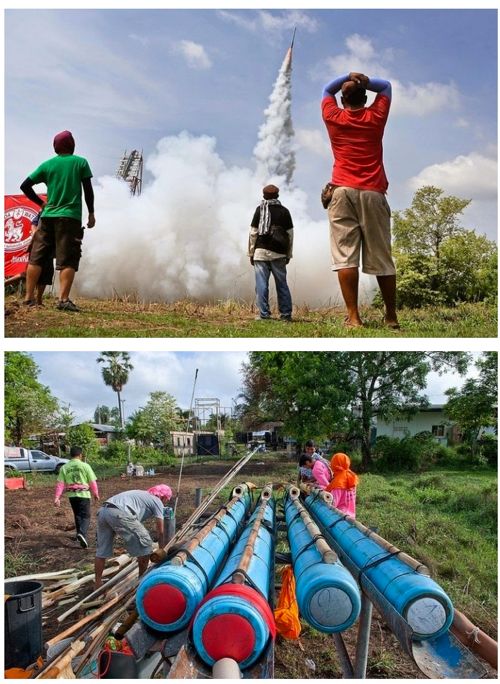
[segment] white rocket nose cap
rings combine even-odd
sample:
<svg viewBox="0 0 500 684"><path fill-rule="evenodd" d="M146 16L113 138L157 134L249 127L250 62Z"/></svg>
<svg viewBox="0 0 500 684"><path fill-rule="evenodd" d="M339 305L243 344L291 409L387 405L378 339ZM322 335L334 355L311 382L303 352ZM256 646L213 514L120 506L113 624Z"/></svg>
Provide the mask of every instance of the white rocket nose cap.
<svg viewBox="0 0 500 684"><path fill-rule="evenodd" d="M415 600L407 610L406 620L417 634L424 635L431 635L437 633L445 624L447 617L445 609L441 602L430 596Z"/></svg>

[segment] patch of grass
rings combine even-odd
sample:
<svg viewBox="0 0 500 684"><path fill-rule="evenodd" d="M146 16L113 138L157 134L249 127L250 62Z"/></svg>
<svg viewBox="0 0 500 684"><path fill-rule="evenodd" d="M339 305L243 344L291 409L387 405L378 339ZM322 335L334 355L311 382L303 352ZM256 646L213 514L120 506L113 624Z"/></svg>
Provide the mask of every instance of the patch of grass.
<svg viewBox="0 0 500 684"><path fill-rule="evenodd" d="M497 472L484 469L475 473L461 471L437 470L423 476L397 474L397 477L366 474L361 477L358 493L357 518L366 525L377 527L380 535L407 553L428 566L433 577L449 595L455 606L494 637L497 629Z"/></svg>
<svg viewBox="0 0 500 684"><path fill-rule="evenodd" d="M171 303L143 302L132 296L105 300L77 298L82 310L79 314L58 311L49 297L45 309L22 310L17 295L7 295L5 299L6 320L4 333L8 337L227 337L269 338L278 337L392 338L405 337L497 337L497 307L485 303L463 304L453 308L432 307L416 310L404 309L399 314L401 330L395 331L387 328L383 323L381 310L375 307L362 307L362 316L365 324L362 328L348 329L343 326L344 309L339 307L312 310L305 306L295 307L294 322L290 324L279 320L255 321L255 309L252 303L230 300L203 304L187 300Z"/></svg>
<svg viewBox="0 0 500 684"><path fill-rule="evenodd" d="M4 574L6 579L13 578L31 573L37 570L38 564L31 557L26 554L22 553L16 549L5 550L4 561Z"/></svg>

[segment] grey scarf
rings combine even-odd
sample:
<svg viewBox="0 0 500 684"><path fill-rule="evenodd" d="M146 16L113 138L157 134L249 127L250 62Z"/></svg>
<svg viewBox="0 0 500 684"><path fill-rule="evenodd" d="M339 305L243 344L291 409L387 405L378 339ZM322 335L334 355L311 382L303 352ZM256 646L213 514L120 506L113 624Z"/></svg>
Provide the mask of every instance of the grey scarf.
<svg viewBox="0 0 500 684"><path fill-rule="evenodd" d="M265 235L269 234L270 230L271 222L271 213L269 209L269 205L279 205L282 203L277 199L273 199L265 200L265 199L261 201L260 208L260 216L258 230L259 235Z"/></svg>

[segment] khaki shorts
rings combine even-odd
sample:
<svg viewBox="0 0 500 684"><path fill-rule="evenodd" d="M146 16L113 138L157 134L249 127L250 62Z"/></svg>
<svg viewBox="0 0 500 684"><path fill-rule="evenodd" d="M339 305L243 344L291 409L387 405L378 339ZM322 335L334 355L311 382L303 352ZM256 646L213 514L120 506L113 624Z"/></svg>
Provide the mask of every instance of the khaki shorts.
<svg viewBox="0 0 500 684"><path fill-rule="evenodd" d="M361 252L364 273L379 276L395 275L395 268L391 253L390 208L384 194L376 191L361 190L340 186L335 189L328 210L330 229L330 242L333 270L340 270L346 268L359 267Z"/></svg>
<svg viewBox="0 0 500 684"><path fill-rule="evenodd" d="M115 536L119 535L122 539L127 551L131 557L137 557L149 555L153 552L153 546L151 538L147 530L137 518L115 507L110 507L104 506L98 511L97 518L97 541L96 556L100 558L108 558L113 556L113 544Z"/></svg>
<svg viewBox="0 0 500 684"><path fill-rule="evenodd" d="M40 224L33 237L29 261L30 264L42 266L55 254L56 260L56 269L61 270L65 268L72 268L77 272L81 255L82 240L84 232L80 221L70 218L42 218Z"/></svg>

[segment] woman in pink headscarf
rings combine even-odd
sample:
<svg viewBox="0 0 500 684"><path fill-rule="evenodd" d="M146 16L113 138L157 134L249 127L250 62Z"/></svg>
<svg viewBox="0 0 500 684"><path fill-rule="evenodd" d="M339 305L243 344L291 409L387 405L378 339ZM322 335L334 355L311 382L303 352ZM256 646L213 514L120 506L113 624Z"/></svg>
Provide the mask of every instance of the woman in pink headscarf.
<svg viewBox="0 0 500 684"><path fill-rule="evenodd" d="M359 478L350 468L351 461L347 455L339 452L333 455L331 461L331 465L334 475L326 490L332 493L334 501L334 506L341 511L354 518L356 515L356 488L359 482Z"/></svg>

